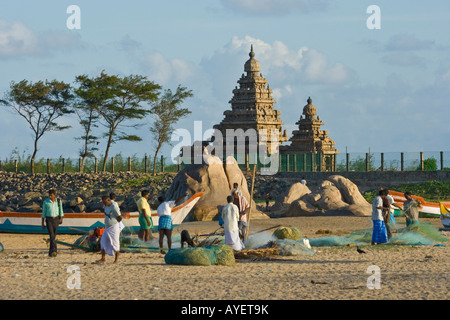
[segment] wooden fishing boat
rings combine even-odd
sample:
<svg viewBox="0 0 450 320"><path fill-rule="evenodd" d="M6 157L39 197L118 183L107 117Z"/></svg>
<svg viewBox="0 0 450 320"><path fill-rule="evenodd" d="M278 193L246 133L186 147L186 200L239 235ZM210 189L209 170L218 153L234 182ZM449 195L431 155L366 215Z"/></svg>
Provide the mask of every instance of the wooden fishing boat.
<svg viewBox="0 0 450 320"><path fill-rule="evenodd" d="M440 217L441 221L445 228L450 228L450 209L447 208L450 207L450 203L447 202L447 203L440 202L440 209L441 215Z"/></svg>
<svg viewBox="0 0 450 320"><path fill-rule="evenodd" d="M42 230L42 213L5 212L0 211L0 232L7 233L47 233L47 230ZM104 227L104 221L105 217L104 213L64 213L63 223L58 228L58 234L83 234L98 227ZM198 201L203 194L203 192L195 194L186 201L177 206L172 209L172 218L174 226L181 224L185 218ZM139 218L139 212L127 212L122 214L124 219L122 220L127 231L136 232L140 229L138 218ZM152 210L151 214L152 218L154 231L157 229L159 218L156 210Z"/></svg>
<svg viewBox="0 0 450 320"><path fill-rule="evenodd" d="M419 217L430 218L439 218L441 215L440 207L439 203L434 203L426 201L421 197L416 196L412 195L411 197L416 200L420 202L421 206L419 209ZM403 192L389 190L389 194L393 196L395 203L403 208L403 204L406 200ZM395 209L394 215L398 216L402 213L397 209Z"/></svg>

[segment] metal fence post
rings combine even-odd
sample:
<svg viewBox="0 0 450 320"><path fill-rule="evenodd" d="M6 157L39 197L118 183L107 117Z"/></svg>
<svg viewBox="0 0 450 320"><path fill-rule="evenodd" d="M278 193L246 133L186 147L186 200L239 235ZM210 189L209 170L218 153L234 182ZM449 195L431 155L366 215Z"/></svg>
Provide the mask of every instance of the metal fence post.
<svg viewBox="0 0 450 320"><path fill-rule="evenodd" d="M420 152L420 170L423 171L424 171L424 165L423 152Z"/></svg>
<svg viewBox="0 0 450 320"><path fill-rule="evenodd" d="M405 153L401 152L401 171L404 171L404 154Z"/></svg>

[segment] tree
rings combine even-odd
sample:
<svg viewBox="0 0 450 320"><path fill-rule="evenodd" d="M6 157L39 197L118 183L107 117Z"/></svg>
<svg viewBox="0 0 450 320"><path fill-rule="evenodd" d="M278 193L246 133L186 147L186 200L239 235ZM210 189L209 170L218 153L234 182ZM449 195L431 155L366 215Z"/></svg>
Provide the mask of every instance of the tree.
<svg viewBox="0 0 450 320"><path fill-rule="evenodd" d="M38 141L46 132L55 131L61 131L71 127L69 126L61 126L55 120L74 111L70 108L73 95L70 85L65 83L54 80L50 82L46 80L45 82L41 81L34 83L23 80L17 83L11 81L10 90L5 94L5 98L0 103L15 110L18 114L26 120L33 132L34 148L30 163L31 169L31 173L34 173L34 163L38 148Z"/></svg>
<svg viewBox="0 0 450 320"><path fill-rule="evenodd" d="M85 158L94 156L94 152L98 150L97 146L99 142L99 137L93 135L93 129L98 127L99 114L98 110L112 94L108 95L107 90L102 90L104 89L101 77L95 78L92 79L85 75L76 76L76 82L79 86L74 91L77 97L74 107L76 113L83 131L82 136L75 139L84 141L79 153L81 158L81 171L83 171Z"/></svg>
<svg viewBox="0 0 450 320"><path fill-rule="evenodd" d="M170 89L165 89L163 96L151 107L151 114L155 121L150 128L150 131L155 139L155 151L153 167L153 176L156 172L156 162L157 156L163 144L169 142L171 133L172 133L174 124L192 112L186 108L181 108L180 106L184 101L186 99L193 96L192 91L184 87L178 86L174 95Z"/></svg>
<svg viewBox="0 0 450 320"><path fill-rule="evenodd" d="M142 103L150 104L157 100L159 92L158 91L161 87L143 76L135 75L126 76L122 78L118 76L110 76L102 72L100 76L94 80L98 82L102 92L105 96L105 100L97 109L100 116L101 122L107 129L107 132L103 135L108 139L104 156L103 171L106 171L106 165L110 148L113 143L123 140L134 141L142 141L140 137L128 133L122 130L122 127L137 127L139 124L129 125L126 124L128 120L134 120L143 118L151 111L143 106Z"/></svg>

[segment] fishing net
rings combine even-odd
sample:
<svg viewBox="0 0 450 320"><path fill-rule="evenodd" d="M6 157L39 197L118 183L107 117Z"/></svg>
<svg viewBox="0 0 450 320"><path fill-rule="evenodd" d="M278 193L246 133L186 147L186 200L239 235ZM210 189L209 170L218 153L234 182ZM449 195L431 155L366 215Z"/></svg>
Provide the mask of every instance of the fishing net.
<svg viewBox="0 0 450 320"><path fill-rule="evenodd" d="M273 234L276 238L281 239L289 239L297 241L298 240L301 238L301 234L299 229L295 227L280 227L274 231Z"/></svg>
<svg viewBox="0 0 450 320"><path fill-rule="evenodd" d="M429 223L417 223L401 229L398 224L390 230L395 230L391 239L385 244L400 245L434 245L438 242L445 242L449 240L439 232L435 226ZM309 239L311 246L314 247L342 246L354 244L355 245L367 245L371 244L372 234L372 230L360 230L346 236L331 236Z"/></svg>
<svg viewBox="0 0 450 320"><path fill-rule="evenodd" d="M126 235L121 235L120 242L122 252L152 252L161 250L159 246L159 237L152 238L148 241L144 241L140 239L136 236L131 234L124 234ZM175 249L181 247L181 234L172 234L171 241L172 239L172 243L171 247ZM167 237L164 237L163 242L163 249L167 250L168 246Z"/></svg>
<svg viewBox="0 0 450 320"><path fill-rule="evenodd" d="M245 249L238 253L238 257L243 258L254 258L259 257L263 258L276 255L295 256L303 255L310 256L315 254L316 250L312 249L307 239L300 238L296 240L290 239L280 239L275 236L274 233L266 232L251 234L245 244Z"/></svg>
<svg viewBox="0 0 450 320"><path fill-rule="evenodd" d="M209 245L211 246L188 248L183 248L171 250L165 255L164 259L166 264L179 265L191 265L204 266L217 265L230 266L235 264L235 259L233 250L230 246L226 245Z"/></svg>
<svg viewBox="0 0 450 320"><path fill-rule="evenodd" d="M298 256L302 255L307 256L313 256L315 253L317 251L307 246L307 244L303 241L304 239L297 241L290 239L285 239L283 240L278 240L276 244L276 246L279 250L279 254L281 255L290 256Z"/></svg>

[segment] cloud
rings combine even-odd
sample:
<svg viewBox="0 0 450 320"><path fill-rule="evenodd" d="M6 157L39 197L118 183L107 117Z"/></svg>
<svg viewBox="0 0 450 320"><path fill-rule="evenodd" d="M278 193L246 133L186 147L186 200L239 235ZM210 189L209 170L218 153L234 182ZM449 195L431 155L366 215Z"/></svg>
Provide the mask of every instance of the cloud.
<svg viewBox="0 0 450 320"><path fill-rule="evenodd" d="M10 23L4 20L0 20L0 57L10 57L23 55L35 53L36 49L38 45L37 39L34 33L21 22L16 22Z"/></svg>
<svg viewBox="0 0 450 320"><path fill-rule="evenodd" d="M424 67L426 66L425 59L421 57L414 53L408 52L394 52L396 53L389 54L382 57L381 60L384 63L391 65L405 67L415 66L420 67Z"/></svg>
<svg viewBox="0 0 450 320"><path fill-rule="evenodd" d="M160 53L159 52L146 53L141 62L141 67L150 78L161 85L173 85L182 84L193 78L199 70L195 65L179 58L169 59Z"/></svg>
<svg viewBox="0 0 450 320"><path fill-rule="evenodd" d="M259 15L281 15L293 12L307 13L327 11L329 5L329 1L323 0L221 0L221 3L227 8L232 10L232 11L246 14Z"/></svg>
<svg viewBox="0 0 450 320"><path fill-rule="evenodd" d="M231 98L231 92L244 70L244 63L249 59L248 55L252 44L255 52L255 59L259 61L261 67L260 71L269 82L270 86L273 90L293 84L305 84L336 85L345 84L353 80L355 74L352 70L341 63L332 64L326 54L303 46L297 49L292 49L279 40L269 43L246 35L244 38L234 37L223 47L217 50L211 57L203 59L200 65L209 76L216 96L222 99ZM276 94L281 94L280 88Z"/></svg>
<svg viewBox="0 0 450 320"><path fill-rule="evenodd" d="M0 58L14 58L24 56L46 56L51 55L54 51L65 50L81 45L81 37L76 33L49 30L41 33L37 33L30 29L23 23L19 21L11 22L1 19L0 20Z"/></svg>
<svg viewBox="0 0 450 320"><path fill-rule="evenodd" d="M391 37L385 46L385 49L391 51L406 51L425 50L432 49L435 45L435 41L431 40L423 40L417 39L414 35L402 34L392 36Z"/></svg>

